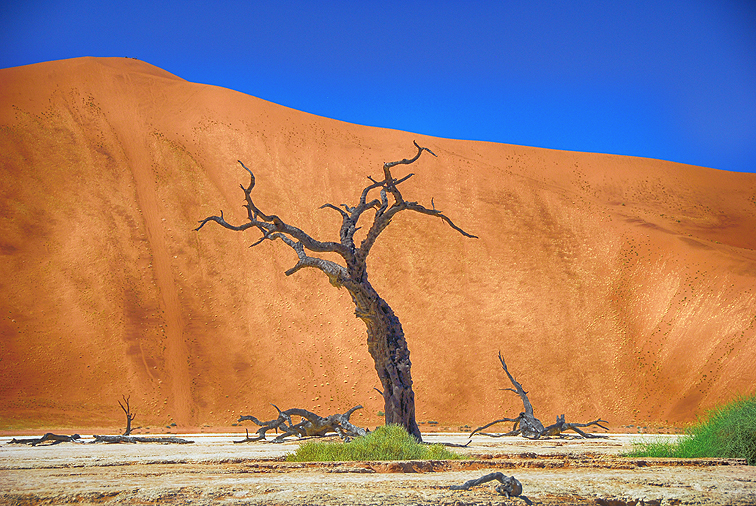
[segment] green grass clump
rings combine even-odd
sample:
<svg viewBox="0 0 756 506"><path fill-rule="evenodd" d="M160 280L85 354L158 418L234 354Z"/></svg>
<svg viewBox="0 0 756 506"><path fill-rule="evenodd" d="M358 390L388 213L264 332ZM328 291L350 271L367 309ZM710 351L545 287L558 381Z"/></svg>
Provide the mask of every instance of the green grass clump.
<svg viewBox="0 0 756 506"><path fill-rule="evenodd" d="M704 420L686 430L686 434L675 443L655 441L635 443L632 450L625 456L636 457L708 458L745 458L749 465L756 465L756 393L749 396L741 397L722 407L712 410Z"/></svg>
<svg viewBox="0 0 756 506"><path fill-rule="evenodd" d="M398 425L385 425L364 436L356 438L348 443L340 443L308 442L299 447L295 453L287 455L286 460L292 462L335 461L365 461L388 460L446 460L461 459L461 456L448 450L442 445L425 445L420 443L402 427Z"/></svg>
<svg viewBox="0 0 756 506"><path fill-rule="evenodd" d="M676 457L675 452L676 453L678 445L676 443L660 440L646 440L648 441L634 442L632 450L629 451L623 454L623 456L632 457L655 457L659 458L668 457Z"/></svg>

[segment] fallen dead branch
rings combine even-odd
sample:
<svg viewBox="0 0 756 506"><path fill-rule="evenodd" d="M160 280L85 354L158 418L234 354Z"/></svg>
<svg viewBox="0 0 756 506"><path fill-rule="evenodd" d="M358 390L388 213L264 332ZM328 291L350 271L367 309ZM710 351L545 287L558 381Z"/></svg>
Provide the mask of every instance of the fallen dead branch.
<svg viewBox="0 0 756 506"><path fill-rule="evenodd" d="M93 435L94 441L84 441L78 433L70 436L66 435L58 435L51 433L46 433L43 437L37 438L11 439L7 444L27 444L33 446L45 445L48 446L59 444L65 442L70 442L82 444L107 443L109 444L124 443L158 443L167 444L171 443L178 444L189 444L195 442L189 440L173 437L118 436L100 435Z"/></svg>
<svg viewBox="0 0 756 506"><path fill-rule="evenodd" d="M519 497L524 500L527 504L533 504L527 497L522 495L522 484L513 476L509 477L500 472L494 472L475 479L470 480L461 485L453 485L449 487L452 490L468 490L472 487L496 480L501 483L494 487L497 493L504 495L508 498L513 497Z"/></svg>
<svg viewBox="0 0 756 506"><path fill-rule="evenodd" d="M59 444L65 442L77 442L82 443L80 434L74 434L70 436L66 435L58 435L51 433L46 433L45 435L39 438L32 438L18 439L14 438L9 441L8 444L27 444L32 446L45 445L49 446Z"/></svg>
<svg viewBox="0 0 756 506"><path fill-rule="evenodd" d="M98 443L117 444L126 443L130 444L143 443L178 444L190 444L195 442L193 441L175 437L156 437L134 436L120 436L98 435L94 435L95 440L91 443Z"/></svg>
<svg viewBox="0 0 756 506"><path fill-rule="evenodd" d="M608 423L600 418L587 423L566 423L564 414L557 416L556 423L545 428L540 420L535 417L532 405L523 387L510 373L500 351L498 358L513 387L504 389L516 393L522 399L524 410L515 418L505 418L499 419L477 428L471 433L470 437L477 433L491 437L499 437L520 435L529 439L539 439L543 437L565 437L564 432L571 430L580 435L572 437L595 438L604 438L608 436L588 433L579 429L591 426L597 426L607 431L609 429L600 423ZM509 432L498 434L485 433L481 431L491 426L502 422L513 422L513 428Z"/></svg>
<svg viewBox="0 0 756 506"><path fill-rule="evenodd" d="M423 442L422 444L430 445L439 444L440 444L446 447L467 448L471 442L469 439L468 442L464 444L451 443L447 442L429 443Z"/></svg>
<svg viewBox="0 0 756 506"><path fill-rule="evenodd" d="M266 432L270 430L283 430L272 442L279 443L289 436L306 437L321 437L334 432L347 442L353 437L362 436L368 432L364 429L353 425L349 420L352 413L358 409L362 409L361 405L356 406L342 414L336 414L323 417L304 409L294 408L282 411L276 406L272 404L279 414L276 419L263 422L250 415L244 415L239 418L238 422L249 420L261 427L257 431L257 437L250 438L248 430L245 440L233 441L239 443L262 441L266 440ZM302 420L295 424L292 420L291 416L298 416Z"/></svg>

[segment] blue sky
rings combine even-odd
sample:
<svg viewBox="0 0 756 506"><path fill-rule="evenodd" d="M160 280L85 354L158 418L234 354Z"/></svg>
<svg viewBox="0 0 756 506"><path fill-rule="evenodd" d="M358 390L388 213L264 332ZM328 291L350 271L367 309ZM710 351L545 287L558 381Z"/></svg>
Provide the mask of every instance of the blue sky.
<svg viewBox="0 0 756 506"><path fill-rule="evenodd" d="M188 80L230 88L303 111L350 122L397 129L443 137L482 140L569 150L611 153L656 158L726 170L756 172L756 0L624 1L429 1L271 2L183 1L121 2L8 0L0 8L0 68L82 56L128 56L144 60Z"/></svg>

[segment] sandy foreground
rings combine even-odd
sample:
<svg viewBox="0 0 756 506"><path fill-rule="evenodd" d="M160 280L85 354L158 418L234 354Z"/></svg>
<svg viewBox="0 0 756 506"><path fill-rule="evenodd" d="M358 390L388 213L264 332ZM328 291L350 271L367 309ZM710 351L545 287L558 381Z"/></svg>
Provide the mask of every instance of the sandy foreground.
<svg viewBox="0 0 756 506"><path fill-rule="evenodd" d="M492 484L484 484L465 492L448 488L495 471L514 476L523 484L523 492L535 505L578 504L619 505L756 504L756 469L740 460L697 459L693 460L624 458L618 455L642 436L615 434L604 440L551 440L531 441L520 438L490 438L476 435L469 447L455 450L470 456L471 460L451 462L438 461L319 463L283 463L282 456L297 449L298 442L234 444L241 437L232 434L182 435L194 444L63 444L41 447L8 444L10 437L0 437L0 504L196 504L305 505L482 505L527 504L520 498L509 499L494 492ZM426 442L466 443L468 435L458 433L426 434ZM661 435L648 437L671 438L676 436Z"/></svg>

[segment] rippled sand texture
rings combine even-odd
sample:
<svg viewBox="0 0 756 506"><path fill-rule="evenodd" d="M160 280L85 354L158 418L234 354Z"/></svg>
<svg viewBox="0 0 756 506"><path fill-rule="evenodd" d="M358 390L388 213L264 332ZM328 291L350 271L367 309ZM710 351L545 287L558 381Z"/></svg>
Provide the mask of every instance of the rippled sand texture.
<svg viewBox="0 0 756 506"><path fill-rule="evenodd" d="M222 209L229 221L243 222L242 161L257 175L256 203L264 212L277 214L320 239L335 240L341 216L322 204L354 204L369 177L382 177L381 163L414 155L413 139L436 152L394 175L416 174L402 185L404 198L438 208L479 239L466 239L435 218L401 213L379 239L369 260L370 280L402 320L411 352L419 421L451 426L477 426L521 410L496 357L501 349L514 376L527 388L538 417L548 424L564 412L568 421L609 420L611 427L679 425L753 387L756 373L756 176L647 159L442 139L349 124L303 113L226 89L188 82L144 62L123 58L81 58L0 70L0 429L123 427L116 399L130 394L138 427L230 426L241 413L272 419L274 408L304 407L324 415L364 405L351 419L363 427L381 424L382 399L373 388L380 386L366 347L366 334L347 293L333 288L321 273L307 269L287 278L283 273L297 262L294 253L279 241L248 248L259 237L255 232L235 233L210 225L194 233L197 221Z"/></svg>

